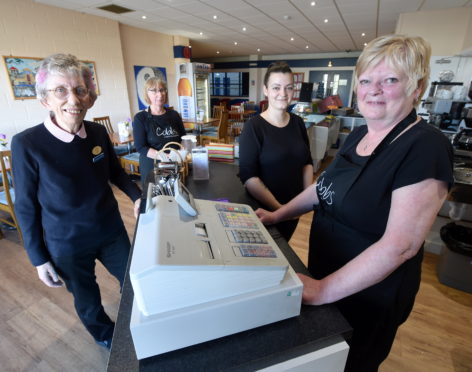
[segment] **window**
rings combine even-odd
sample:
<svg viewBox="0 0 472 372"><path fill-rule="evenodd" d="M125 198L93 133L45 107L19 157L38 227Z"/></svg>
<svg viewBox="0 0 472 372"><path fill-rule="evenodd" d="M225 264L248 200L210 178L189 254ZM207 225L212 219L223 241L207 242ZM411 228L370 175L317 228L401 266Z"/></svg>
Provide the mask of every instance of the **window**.
<svg viewBox="0 0 472 372"><path fill-rule="evenodd" d="M214 72L210 74L210 94L213 96L221 96L244 97L249 97L249 72Z"/></svg>

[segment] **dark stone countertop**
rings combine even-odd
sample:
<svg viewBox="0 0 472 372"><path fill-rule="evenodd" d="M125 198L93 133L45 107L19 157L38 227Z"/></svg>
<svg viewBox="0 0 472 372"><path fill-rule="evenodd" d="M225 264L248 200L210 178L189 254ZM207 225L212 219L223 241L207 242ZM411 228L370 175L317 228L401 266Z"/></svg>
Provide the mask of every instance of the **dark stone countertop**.
<svg viewBox="0 0 472 372"><path fill-rule="evenodd" d="M314 306L302 306L300 316L281 321L214 340L137 361L129 326L134 295L128 273L125 280L107 371L114 371L226 371L251 371L322 348L339 341L341 336L348 337L352 329L334 305ZM210 180L196 181L189 177L187 187L197 199L226 199L232 202L248 204L257 209L257 204L246 192L237 176L238 167L232 164L210 162ZM269 231L296 272L308 274L307 269L276 229L269 227Z"/></svg>

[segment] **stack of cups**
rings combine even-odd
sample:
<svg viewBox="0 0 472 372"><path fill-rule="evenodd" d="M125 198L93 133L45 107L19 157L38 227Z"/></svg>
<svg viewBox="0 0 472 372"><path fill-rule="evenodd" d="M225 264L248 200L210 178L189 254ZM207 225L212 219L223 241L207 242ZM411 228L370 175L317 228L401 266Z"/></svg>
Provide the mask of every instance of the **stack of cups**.
<svg viewBox="0 0 472 372"><path fill-rule="evenodd" d="M197 139L195 135L185 135L181 137L182 141L182 144L185 150L187 150L187 152L191 154L192 150L192 149L197 147Z"/></svg>

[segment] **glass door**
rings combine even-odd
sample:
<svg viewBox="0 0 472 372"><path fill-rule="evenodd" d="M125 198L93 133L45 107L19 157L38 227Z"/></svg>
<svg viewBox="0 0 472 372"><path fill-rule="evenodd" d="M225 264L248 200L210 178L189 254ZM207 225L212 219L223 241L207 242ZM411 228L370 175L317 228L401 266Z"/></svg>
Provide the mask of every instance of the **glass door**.
<svg viewBox="0 0 472 372"><path fill-rule="evenodd" d="M351 83L353 75L353 71L349 70L330 70L310 71L309 77L309 81L318 84L317 98L325 98L332 95L339 95L345 107L350 106L350 95Z"/></svg>
<svg viewBox="0 0 472 372"><path fill-rule="evenodd" d="M199 112L203 113L203 117L197 119L207 120L210 116L209 88L209 83L208 74L195 74L195 87L196 95L197 117Z"/></svg>

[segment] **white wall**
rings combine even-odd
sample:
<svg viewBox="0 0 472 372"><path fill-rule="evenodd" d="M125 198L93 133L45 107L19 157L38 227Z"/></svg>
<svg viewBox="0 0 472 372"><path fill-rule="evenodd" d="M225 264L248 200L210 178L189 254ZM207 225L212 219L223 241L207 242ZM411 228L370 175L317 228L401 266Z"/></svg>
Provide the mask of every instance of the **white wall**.
<svg viewBox="0 0 472 372"><path fill-rule="evenodd" d="M432 49L430 82L439 81L439 75L442 70L451 70L455 76L453 81L464 83L463 87L455 89L454 99L460 100L464 99L467 100L466 95L472 79L472 56L465 55L464 51L472 46L472 8L454 8L441 10L426 11L402 14L399 19L396 30L397 33L415 36L420 36L430 43ZM423 97L423 99L427 98L430 88L430 84ZM437 63L441 61L448 61L451 63ZM420 106L419 112L426 112Z"/></svg>
<svg viewBox="0 0 472 372"><path fill-rule="evenodd" d="M433 55L439 56L442 55L448 56L459 54L464 50L472 47L472 35L470 35L472 18L472 8L456 8L415 12L401 14L398 21L396 29L396 33L411 35L421 36L431 44Z"/></svg>
<svg viewBox="0 0 472 372"><path fill-rule="evenodd" d="M30 0L0 0L0 55L42 58L54 53L62 52L74 54L81 60L95 61L99 86L101 94L98 98L93 108L89 110L86 119L96 116L110 115L113 123L129 118L130 112L118 22L99 17L84 14L59 8L38 4ZM47 113L37 99L13 100L6 70L3 66L0 70L0 133L6 133L9 140L14 134L43 121Z"/></svg>
<svg viewBox="0 0 472 372"><path fill-rule="evenodd" d="M175 59L173 55L174 37L171 35L162 34L121 24L119 26L121 37L123 55L129 94L129 101L131 105L131 110L133 115L139 111L136 90L136 86L134 74L134 65L158 67L165 67L167 76L169 104L177 110L178 108L176 85ZM185 41L180 38L179 42ZM188 39L186 41L188 45Z"/></svg>

